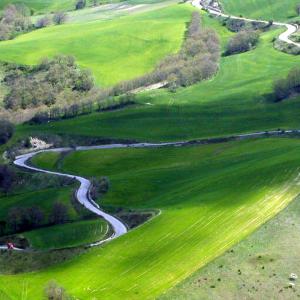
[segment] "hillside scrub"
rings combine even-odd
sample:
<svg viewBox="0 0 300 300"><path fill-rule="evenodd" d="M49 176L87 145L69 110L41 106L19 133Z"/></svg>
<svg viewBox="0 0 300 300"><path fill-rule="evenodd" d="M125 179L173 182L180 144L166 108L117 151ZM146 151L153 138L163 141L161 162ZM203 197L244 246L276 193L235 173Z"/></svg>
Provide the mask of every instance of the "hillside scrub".
<svg viewBox="0 0 300 300"><path fill-rule="evenodd" d="M1 17L0 18L0 40L9 40L22 33L27 32L33 27L30 20L30 10L24 5L18 5L8 4L5 8Z"/></svg>
<svg viewBox="0 0 300 300"><path fill-rule="evenodd" d="M13 65L8 65L8 69L4 81L10 90L4 100L5 108L15 110L36 107L43 105L51 106L59 102L65 102L72 98L75 101L85 95L94 87L94 81L91 73L87 70L81 70L77 65L74 58L70 56L55 56L52 60L44 59L39 65L32 67Z"/></svg>
<svg viewBox="0 0 300 300"><path fill-rule="evenodd" d="M223 54L228 55L229 55L241 53L246 52L254 48L257 44L259 40L259 34L255 31L243 31L239 32L234 36L230 39L226 47L225 53Z"/></svg>
<svg viewBox="0 0 300 300"><path fill-rule="evenodd" d="M0 120L0 145L3 144L7 143L8 140L13 136L15 129L14 125L10 122L6 120Z"/></svg>
<svg viewBox="0 0 300 300"><path fill-rule="evenodd" d="M295 68L291 70L286 78L279 79L274 82L273 87L275 98L275 102L278 102L288 98L292 95L294 94L298 94L300 91L300 68L298 67Z"/></svg>

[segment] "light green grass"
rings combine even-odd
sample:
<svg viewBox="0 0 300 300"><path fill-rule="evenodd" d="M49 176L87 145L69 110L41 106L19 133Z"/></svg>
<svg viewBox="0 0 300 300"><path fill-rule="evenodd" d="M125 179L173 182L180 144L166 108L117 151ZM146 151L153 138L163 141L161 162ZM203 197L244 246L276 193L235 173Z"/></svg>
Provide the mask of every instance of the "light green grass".
<svg viewBox="0 0 300 300"><path fill-rule="evenodd" d="M0 43L0 60L29 64L36 64L44 57L53 56L57 54L73 55L81 67L88 68L92 71L96 79L97 84L107 86L125 80L137 77L153 69L160 59L170 53L176 52L180 48L185 30L185 24L190 18L192 9L190 5L173 5L166 8L108 21L99 21L76 24L67 24L59 26L53 26L22 35L13 40Z"/></svg>
<svg viewBox="0 0 300 300"><path fill-rule="evenodd" d="M34 13L45 13L58 11L63 10L74 10L76 1L72 0L1 0L0 5L0 10L4 8L6 5L11 4L24 4L28 7L33 10ZM87 4L90 5L92 2L92 0L87 0ZM105 4L105 1L101 1L104 2Z"/></svg>
<svg viewBox="0 0 300 300"><path fill-rule="evenodd" d="M219 72L215 78L187 88L178 90L175 94L160 90L138 96L138 101L142 105L114 112L97 113L93 114L40 126L19 126L17 135L30 134L36 132L109 137L155 141L191 139L205 137L227 135L236 133L283 128L300 128L300 104L299 97L278 103L270 103L264 95L271 93L274 79L284 77L292 67L300 63L300 57L285 54L273 49L272 38L281 32L277 30L262 34L259 45L255 50L242 54L222 58ZM224 43L230 35L226 29L210 18L205 18L204 23L218 29ZM154 105L144 105L149 102Z"/></svg>
<svg viewBox="0 0 300 300"><path fill-rule="evenodd" d="M35 156L32 158L31 162L33 165L37 165L41 168L47 170L53 170L57 164L57 163L61 156L61 153L57 152L46 152Z"/></svg>
<svg viewBox="0 0 300 300"><path fill-rule="evenodd" d="M241 15L258 19L271 20L285 20L292 17L296 17L296 6L300 2L297 0L221 0L226 12L231 15L235 15L237 16Z"/></svg>
<svg viewBox="0 0 300 300"><path fill-rule="evenodd" d="M173 300L177 299L202 300L245 299L297 299L299 292L299 285L297 281L295 288L287 288L290 281L289 277L291 273L300 274L299 256L300 246L299 234L300 226L300 197L298 197L286 209L263 226L253 234L238 244L221 256L197 272L163 296L160 300Z"/></svg>
<svg viewBox="0 0 300 300"><path fill-rule="evenodd" d="M111 190L103 201L107 204L137 208L161 208L161 214L149 222L101 248L95 249L67 263L38 272L14 276L0 276L0 289L14 299L19 299L25 293L25 299L41 299L43 288L49 280L54 279L66 288L69 293L80 299L153 299L189 275L239 241L287 205L300 191L297 178L299 170L299 161L300 141L290 139L266 139L196 147L155 149L127 149L77 152L67 157L63 166L65 171L77 173L85 176L106 175L111 179Z"/></svg>
<svg viewBox="0 0 300 300"><path fill-rule="evenodd" d="M106 237L109 232L109 228L107 223L101 219L95 220L88 220L70 223L48 227L31 231L24 234L25 238L27 238L30 243L30 246L36 249L44 250L47 249L57 249L69 247L74 247L82 245L86 245L94 242L99 241Z"/></svg>

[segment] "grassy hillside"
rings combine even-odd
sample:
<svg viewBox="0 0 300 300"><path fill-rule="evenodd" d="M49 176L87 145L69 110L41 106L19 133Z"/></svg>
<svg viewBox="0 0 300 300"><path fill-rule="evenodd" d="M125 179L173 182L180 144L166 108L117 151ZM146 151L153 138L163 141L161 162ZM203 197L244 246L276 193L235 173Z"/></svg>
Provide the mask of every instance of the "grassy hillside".
<svg viewBox="0 0 300 300"><path fill-rule="evenodd" d="M295 8L298 3L299 5L299 0L220 0L224 8L227 13L233 15L241 15L245 16L260 19L271 20L285 20L297 16Z"/></svg>
<svg viewBox="0 0 300 300"><path fill-rule="evenodd" d="M300 108L299 97L278 103L273 103L268 100L268 96L272 91L273 79L284 77L291 68L300 63L300 57L285 54L273 49L272 38L281 32L276 30L264 33L258 46L255 50L243 54L226 57L222 57L220 71L214 79L183 89L179 89L176 94L161 90L138 96L141 105L136 107L114 112L98 113L77 118L40 126L31 126L25 125L18 128L20 135L37 132L55 133L94 136L115 137L144 140L175 140L214 136L227 135L235 133L282 128L300 128L300 120L298 112ZM205 24L212 26L217 29L224 42L231 34L214 20L205 17ZM144 105L149 102L153 105Z"/></svg>
<svg viewBox="0 0 300 300"><path fill-rule="evenodd" d="M31 231L24 234L25 238L27 238L33 248L42 250L51 249L59 249L69 247L74 247L82 245L86 245L104 239L110 233L108 224L102 219L98 219L96 220L87 220L83 221L75 222L43 228Z"/></svg>
<svg viewBox="0 0 300 300"><path fill-rule="evenodd" d="M44 57L59 54L73 55L81 66L91 69L98 84L106 86L141 75L151 70L160 59L170 53L175 52L180 48L185 28L185 23L189 20L192 9L190 5L173 5L167 8L134 15L109 21L99 21L75 24L67 24L34 31L28 34L20 36L14 40L0 43L0 60L29 64L36 64Z"/></svg>
<svg viewBox="0 0 300 300"><path fill-rule="evenodd" d="M76 1L72 0L1 0L0 5L0 10L4 8L6 5L11 4L17 4L22 3L33 10L35 14L36 13L44 13L53 12L61 10L71 10L75 9L75 5ZM92 0L87 0L88 5L93 3ZM106 3L105 1L101 1L102 3Z"/></svg>
<svg viewBox="0 0 300 300"><path fill-rule="evenodd" d="M1 291L14 299L19 299L25 288L27 299L40 299L45 284L50 280L54 279L76 297L83 299L95 298L112 299L153 299L223 252L252 231L287 205L299 192L298 180L294 180L298 174L300 142L296 140L284 139L268 139L266 140L248 141L199 147L152 149L129 149L77 152L67 157L63 167L68 172L80 173L85 176L98 175L109 175L113 187L105 199L107 204L140 208L160 208L162 213L151 221L122 237L102 247L98 248L67 263L35 273L15 276L0 276Z"/></svg>
<svg viewBox="0 0 300 300"><path fill-rule="evenodd" d="M297 283L295 289L287 288L290 281L289 277L291 273L299 274L300 270L299 260L300 242L299 238L300 222L300 197L298 197L286 209L263 226L253 234L238 244L202 269L198 271L186 280L164 295L161 300L187 299L191 300L210 299L216 300L227 299L294 299L299 298L299 287Z"/></svg>

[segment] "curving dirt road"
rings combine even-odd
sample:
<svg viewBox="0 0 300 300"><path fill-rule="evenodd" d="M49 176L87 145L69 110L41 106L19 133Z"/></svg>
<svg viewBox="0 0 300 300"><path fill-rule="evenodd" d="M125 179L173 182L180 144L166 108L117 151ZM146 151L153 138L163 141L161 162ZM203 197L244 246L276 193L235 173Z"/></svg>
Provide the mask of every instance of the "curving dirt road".
<svg viewBox="0 0 300 300"><path fill-rule="evenodd" d="M193 0L192 3L193 6L198 8L207 10L210 14L227 18L229 17L232 19L242 20L250 22L257 22L265 24L269 24L269 21L263 20L258 20L247 18L235 16L231 16L223 13L220 9L210 6L203 5L203 0ZM298 25L279 22L273 22L274 25L279 26L283 26L287 28L287 30L281 34L280 33L279 40L281 41L295 46L300 47L300 43L295 42L289 39L291 38L288 38L298 30Z"/></svg>

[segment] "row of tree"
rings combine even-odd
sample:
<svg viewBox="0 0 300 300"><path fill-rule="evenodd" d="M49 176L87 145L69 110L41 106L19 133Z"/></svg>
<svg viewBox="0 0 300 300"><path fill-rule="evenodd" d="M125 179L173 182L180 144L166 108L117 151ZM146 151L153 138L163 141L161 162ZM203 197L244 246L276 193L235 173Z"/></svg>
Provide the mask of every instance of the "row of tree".
<svg viewBox="0 0 300 300"><path fill-rule="evenodd" d="M42 209L36 206L28 207L14 207L9 210L5 221L0 221L0 235L9 234L14 234L19 232L23 232L34 229L39 228L45 225L54 225L66 223L70 220L70 216L68 208L66 205L60 202L55 202L48 217L46 217Z"/></svg>
<svg viewBox="0 0 300 300"><path fill-rule="evenodd" d="M31 124L41 124L46 123L50 121L58 121L56 120L75 118L75 117L90 114L95 111L103 111L119 109L132 104L135 104L136 95L132 93L127 93L116 98L107 96L106 100L102 97L97 98L96 102L91 100L86 102L75 103L69 106L62 107L56 106L46 111L37 112L34 116L30 121Z"/></svg>
<svg viewBox="0 0 300 300"><path fill-rule="evenodd" d="M289 97L293 94L296 93L300 93L300 68L296 67L289 72L286 78L279 79L274 82L273 87L275 97L275 101L278 102L283 100Z"/></svg>

